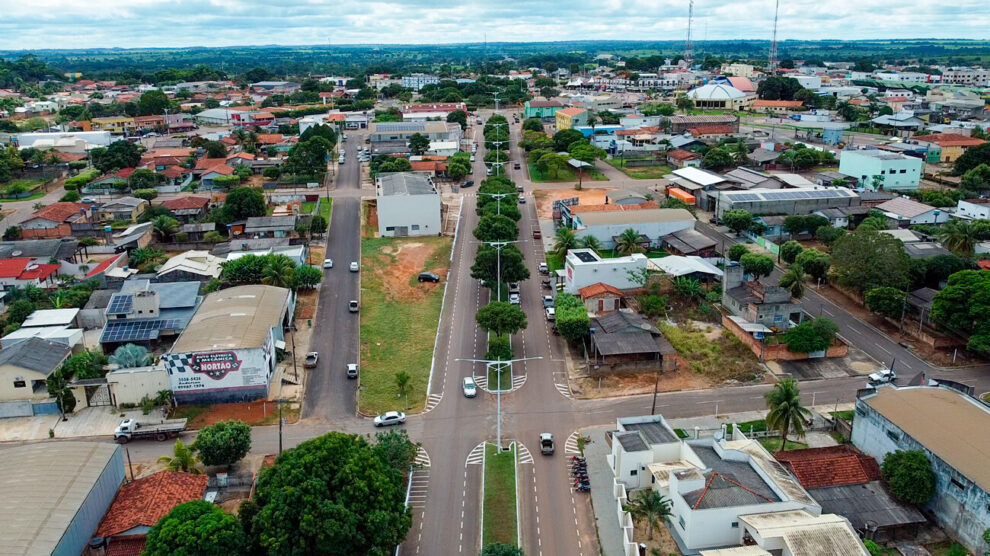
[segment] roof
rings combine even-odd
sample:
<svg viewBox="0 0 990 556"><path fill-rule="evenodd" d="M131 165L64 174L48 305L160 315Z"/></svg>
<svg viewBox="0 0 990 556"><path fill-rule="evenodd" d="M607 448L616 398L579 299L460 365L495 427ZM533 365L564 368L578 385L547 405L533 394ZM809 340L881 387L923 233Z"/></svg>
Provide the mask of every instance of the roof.
<svg viewBox="0 0 990 556"><path fill-rule="evenodd" d="M915 506L897 501L883 485L881 481L877 480L859 484L832 486L810 489L809 492L822 507L822 512L838 514L848 519L853 527L859 530L865 530L868 524L879 528L918 523L926 523L926 519Z"/></svg>
<svg viewBox="0 0 990 556"><path fill-rule="evenodd" d="M771 107L794 108L799 108L803 106L803 101L785 100L764 100L760 99L755 101L752 106L754 108L767 108Z"/></svg>
<svg viewBox="0 0 990 556"><path fill-rule="evenodd" d="M105 271L110 267L123 256L122 254L104 260L102 261L86 274L84 278L88 279L89 278L94 277L100 274Z"/></svg>
<svg viewBox="0 0 990 556"><path fill-rule="evenodd" d="M651 201L646 201L638 204L619 204L615 203L591 205L574 205L566 207L567 211L573 214L578 214L595 212L618 211L654 209L660 208L659 202Z"/></svg>
<svg viewBox="0 0 990 556"><path fill-rule="evenodd" d="M628 332L648 332L652 334L659 335L659 330L638 313L620 310L607 313L594 318L593 325L597 330L608 334Z"/></svg>
<svg viewBox="0 0 990 556"><path fill-rule="evenodd" d="M564 105L558 101L550 100L531 100L527 102L528 106L532 108L562 107Z"/></svg>
<svg viewBox="0 0 990 556"><path fill-rule="evenodd" d="M16 469L17 473L5 473L0 479L0 489L3 493L4 504L0 505L0 535L4 540L4 553L23 554L52 554L95 488L106 472L108 477L122 482L124 475L120 446L104 442L63 441L39 443L0 449L0 469ZM113 489L117 486L111 483L105 486Z"/></svg>
<svg viewBox="0 0 990 556"><path fill-rule="evenodd" d="M715 240L692 228L680 230L661 238L664 241L682 253L692 253L713 247L717 244Z"/></svg>
<svg viewBox="0 0 990 556"><path fill-rule="evenodd" d="M810 188L800 188L780 190L776 189L765 189L755 188L742 191L723 191L718 194L722 199L731 202L759 202L776 201L785 202L789 201L839 198L854 199L859 197L858 193L849 189L843 188L814 189Z"/></svg>
<svg viewBox="0 0 990 556"><path fill-rule="evenodd" d="M283 142L283 135L279 133L273 134L257 134L257 142L260 144L267 144L271 145L278 144Z"/></svg>
<svg viewBox="0 0 990 556"><path fill-rule="evenodd" d="M755 92L756 88L750 79L746 77L736 76L730 76L726 78L733 87L743 92Z"/></svg>
<svg viewBox="0 0 990 556"><path fill-rule="evenodd" d="M990 458L990 435L985 434L990 426L990 409L974 399L954 390L940 387L909 387L899 388L886 386L877 389L875 395L862 398L864 402L953 468L986 491L990 491L990 466L986 465Z"/></svg>
<svg viewBox="0 0 990 556"><path fill-rule="evenodd" d="M104 538L119 534L140 526L152 527L177 505L202 498L207 489L208 476L164 470L124 485L120 489L98 528L96 534Z"/></svg>
<svg viewBox="0 0 990 556"><path fill-rule="evenodd" d="M628 199L639 199L644 202L647 201L647 197L641 193L633 191L621 189L618 189L606 192L606 198L614 203Z"/></svg>
<svg viewBox="0 0 990 556"><path fill-rule="evenodd" d="M966 147L977 146L987 142L981 139L954 133L946 133L944 134L939 134L917 135L910 138L913 140L937 144L943 147L956 146Z"/></svg>
<svg viewBox="0 0 990 556"><path fill-rule="evenodd" d="M170 199L162 202L161 206L170 210L201 209L206 207L209 203L209 198L192 196L180 197L182 198Z"/></svg>
<svg viewBox="0 0 990 556"><path fill-rule="evenodd" d="M906 218L913 218L937 209L935 207L918 202L906 197L900 196L884 202L876 206L877 209L891 213Z"/></svg>
<svg viewBox="0 0 990 556"><path fill-rule="evenodd" d="M8 365L37 372L47 376L62 364L71 352L70 347L64 344L51 342L35 337L33 337L12 346L0 349L0 366Z"/></svg>
<svg viewBox="0 0 990 556"><path fill-rule="evenodd" d="M793 188L813 188L818 185L799 174L789 173L780 173L778 174L773 174L771 177L775 178Z"/></svg>
<svg viewBox="0 0 990 556"><path fill-rule="evenodd" d="M803 487L807 489L831 486L860 484L880 479L880 470L876 460L847 445L829 447L782 451L774 453L775 458L789 467Z"/></svg>
<svg viewBox="0 0 990 556"><path fill-rule="evenodd" d="M10 258L0 259L0 278L16 278L20 276L31 260L30 258L22 257Z"/></svg>
<svg viewBox="0 0 990 556"><path fill-rule="evenodd" d="M727 83L710 83L688 91L687 96L692 99L701 100L722 100L743 98L747 95L742 91Z"/></svg>
<svg viewBox="0 0 990 556"><path fill-rule="evenodd" d="M687 167L674 170L672 174L698 184L705 186L712 185L726 181L724 177L715 173L692 167Z"/></svg>
<svg viewBox="0 0 990 556"><path fill-rule="evenodd" d="M669 222L692 222L696 219L687 209L667 209L659 208L628 211L614 211L585 213L580 216L581 223L586 226L624 224Z"/></svg>
<svg viewBox="0 0 990 556"><path fill-rule="evenodd" d="M101 205L100 210L105 211L116 205L130 209L136 208L148 203L146 200L130 196L118 198Z"/></svg>
<svg viewBox="0 0 990 556"><path fill-rule="evenodd" d="M693 152L682 149L674 149L667 152L667 157L682 161L698 159L703 158L697 153Z"/></svg>
<svg viewBox="0 0 990 556"><path fill-rule="evenodd" d="M89 206L81 203L67 202L57 202L50 205L46 206L32 214L30 219L41 218L61 223L66 221L69 217L89 209Z"/></svg>
<svg viewBox="0 0 990 556"><path fill-rule="evenodd" d="M222 349L243 349L260 348L265 341L271 328L279 326L289 302L290 290L261 284L235 287L208 294L184 331L172 347L169 353L181 353Z"/></svg>
<svg viewBox="0 0 990 556"><path fill-rule="evenodd" d="M657 337L645 332L622 332L614 333L595 334L592 340L599 354L603 356L615 355L660 354L661 350Z"/></svg>
<svg viewBox="0 0 990 556"><path fill-rule="evenodd" d="M674 277L697 273L709 274L720 278L723 274L722 270L709 263L700 257L692 256L668 256L666 257L649 259L648 264L648 268L654 268ZM665 236L664 240L666 241L669 236Z"/></svg>
<svg viewBox="0 0 990 556"><path fill-rule="evenodd" d="M59 309L37 310L30 314L20 327L24 328L29 327L43 326L64 325L71 324L81 310L77 308L70 308L68 309Z"/></svg>
<svg viewBox="0 0 990 556"><path fill-rule="evenodd" d="M225 165L228 159L224 158L208 158L204 157L197 160L194 168L197 170L205 170L221 165Z"/></svg>
<svg viewBox="0 0 990 556"><path fill-rule="evenodd" d="M560 110L555 113L559 114L563 114L569 116L576 116L585 113L586 111L585 109L573 107L569 107Z"/></svg>
<svg viewBox="0 0 990 556"><path fill-rule="evenodd" d="M705 550L700 551L700 556L772 556L772 553L767 551L759 546L755 545L749 545L719 549Z"/></svg>
<svg viewBox="0 0 990 556"><path fill-rule="evenodd" d="M67 260L78 250L79 240L72 238L58 238L56 239L32 240L0 241L0 258L21 257L30 257L48 260L53 258L61 260Z"/></svg>
<svg viewBox="0 0 990 556"><path fill-rule="evenodd" d="M715 135L732 134L734 131L732 127L727 125L708 125L706 126L697 126L689 130L690 133L695 136L708 135Z"/></svg>
<svg viewBox="0 0 990 556"><path fill-rule="evenodd" d="M621 291L610 285L599 282L585 287L578 290L579 295L584 299L608 293L619 296L623 295Z"/></svg>
<svg viewBox="0 0 990 556"><path fill-rule="evenodd" d="M951 251L936 243L932 242L916 242L904 244L904 250L910 258L917 259L925 259L943 255L950 255Z"/></svg>
<svg viewBox="0 0 990 556"><path fill-rule="evenodd" d="M390 172L378 174L378 178L379 195L384 196L438 195L438 193L431 180L425 175L412 172Z"/></svg>
<svg viewBox="0 0 990 556"><path fill-rule="evenodd" d="M620 423L626 431L637 431L641 433L646 441L650 444L663 444L677 442L679 438L661 421L629 422L620 421Z"/></svg>
<svg viewBox="0 0 990 556"><path fill-rule="evenodd" d="M218 279L222 272L221 263L225 260L211 254L206 251L186 251L166 261L161 267L158 272L158 276L160 277L169 273L179 271L206 276L211 276Z"/></svg>
<svg viewBox="0 0 990 556"><path fill-rule="evenodd" d="M891 236L901 240L904 244L918 242L922 240L911 230L904 228L896 228L898 229L884 230L880 230L880 232Z"/></svg>
<svg viewBox="0 0 990 556"><path fill-rule="evenodd" d="M795 555L836 556L869 556L869 553L848 521L843 517L833 514L813 515L804 510L742 515L738 518L764 539L782 539L788 552Z"/></svg>
<svg viewBox="0 0 990 556"><path fill-rule="evenodd" d="M703 488L684 493L684 499L694 510L743 506L775 502L779 501L772 492L762 493L755 489L745 485L733 476L716 471L709 471L704 474L706 481Z"/></svg>
<svg viewBox="0 0 990 556"><path fill-rule="evenodd" d="M294 215L288 215L284 216L247 217L244 227L245 232L252 231L283 230L290 231L295 229L297 217Z"/></svg>
<svg viewBox="0 0 990 556"><path fill-rule="evenodd" d="M61 267L61 264L30 264L18 277L19 280L43 280L58 272Z"/></svg>
<svg viewBox="0 0 990 556"><path fill-rule="evenodd" d="M630 452L649 450L649 446L645 442L642 436L637 432L617 432L613 434L613 439L619 441L625 451Z"/></svg>

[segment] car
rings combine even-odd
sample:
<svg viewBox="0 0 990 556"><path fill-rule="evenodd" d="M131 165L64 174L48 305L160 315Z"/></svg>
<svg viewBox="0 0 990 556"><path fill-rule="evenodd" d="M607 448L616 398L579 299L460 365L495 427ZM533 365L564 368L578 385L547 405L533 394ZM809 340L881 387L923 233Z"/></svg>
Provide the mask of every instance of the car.
<svg viewBox="0 0 990 556"><path fill-rule="evenodd" d="M359 269L359 263L356 261L352 261L349 266L349 270L352 272L357 272Z"/></svg>
<svg viewBox="0 0 990 556"><path fill-rule="evenodd" d="M541 231L538 229L534 229L532 235L534 240L535 239L541 239L542 237Z"/></svg>
<svg viewBox="0 0 990 556"><path fill-rule="evenodd" d="M430 272L423 272L418 275L418 282L432 282L437 283L441 280L440 276L434 273Z"/></svg>
<svg viewBox="0 0 990 556"><path fill-rule="evenodd" d="M541 454L546 455L553 455L555 447L554 442L553 434L548 432L544 432L539 434L539 442Z"/></svg>
<svg viewBox="0 0 990 556"><path fill-rule="evenodd" d="M346 365L346 375L348 379L354 379L358 377L358 365L355 363L350 363Z"/></svg>
<svg viewBox="0 0 990 556"><path fill-rule="evenodd" d="M324 260L323 264L323 268L326 269L332 269L333 267L333 260L330 258L328 258Z"/></svg>
<svg viewBox="0 0 990 556"><path fill-rule="evenodd" d="M509 283L508 284L508 290L510 294L513 293L519 293L520 291L520 284L517 282L511 282Z"/></svg>
<svg viewBox="0 0 990 556"><path fill-rule="evenodd" d="M519 162L515 162L514 165L514 169L518 170L521 169L521 165Z"/></svg>
<svg viewBox="0 0 990 556"><path fill-rule="evenodd" d="M359 311L359 304L357 300L350 300L349 303L349 311L353 313L355 313Z"/></svg>
<svg viewBox="0 0 990 556"><path fill-rule="evenodd" d="M551 295L544 295L542 298L543 304L545 308L554 307L554 297Z"/></svg>
<svg viewBox="0 0 990 556"><path fill-rule="evenodd" d="M399 411L389 411L374 417L374 425L377 427L381 427L401 424L406 422L406 417L404 413Z"/></svg>
<svg viewBox="0 0 990 556"><path fill-rule="evenodd" d="M347 136L346 134L342 134L341 138L343 138L341 139L345 141L347 140Z"/></svg>
<svg viewBox="0 0 990 556"><path fill-rule="evenodd" d="M526 204L526 198L522 196L521 195L518 199L518 203L521 204Z"/></svg>
<svg viewBox="0 0 990 556"><path fill-rule="evenodd" d="M345 158L343 157L341 157L338 162L339 165L344 165L345 163Z"/></svg>
<svg viewBox="0 0 990 556"><path fill-rule="evenodd" d="M305 368L315 368L318 362L319 356L318 352L310 352L306 354L304 365Z"/></svg>
<svg viewBox="0 0 990 556"><path fill-rule="evenodd" d="M552 307L546 307L545 310L546 320L549 321L555 321L555 309Z"/></svg>
<svg viewBox="0 0 990 556"><path fill-rule="evenodd" d="M868 384L871 386L887 383L894 383L897 377L896 373L892 370L885 367L868 376Z"/></svg>
<svg viewBox="0 0 990 556"><path fill-rule="evenodd" d="M88 204L97 204L98 202L95 198L89 197L85 197L80 200L81 203Z"/></svg>
<svg viewBox="0 0 990 556"><path fill-rule="evenodd" d="M476 397L477 389L475 381L472 377L464 377L462 381L462 387L463 395L468 398Z"/></svg>
<svg viewBox="0 0 990 556"><path fill-rule="evenodd" d="M546 262L541 262L539 265L539 272L542 274L549 274L549 271L548 266Z"/></svg>
<svg viewBox="0 0 990 556"><path fill-rule="evenodd" d="M524 192L524 188L521 186L516 186L516 189L517 193L522 193Z"/></svg>
<svg viewBox="0 0 990 556"><path fill-rule="evenodd" d="M470 162L475 162L476 158L475 155L472 154L470 157Z"/></svg>
<svg viewBox="0 0 990 556"><path fill-rule="evenodd" d="M340 156L343 158L346 153L346 150L342 148L341 148L340 152Z"/></svg>
<svg viewBox="0 0 990 556"><path fill-rule="evenodd" d="M467 180L460 186L463 188L471 187L474 185L474 181L472 180Z"/></svg>
<svg viewBox="0 0 990 556"><path fill-rule="evenodd" d="M476 123L477 125L481 125L483 122L481 118L477 118Z"/></svg>
<svg viewBox="0 0 990 556"><path fill-rule="evenodd" d="M514 293L509 295L509 300L507 301L511 304L515 305L519 305L520 303L520 295L516 293Z"/></svg>

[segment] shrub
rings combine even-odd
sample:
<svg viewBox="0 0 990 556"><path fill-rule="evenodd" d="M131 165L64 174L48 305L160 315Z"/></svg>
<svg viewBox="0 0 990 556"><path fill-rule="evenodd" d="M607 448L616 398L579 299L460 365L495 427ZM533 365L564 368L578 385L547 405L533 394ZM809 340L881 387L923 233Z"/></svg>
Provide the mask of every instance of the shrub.
<svg viewBox="0 0 990 556"><path fill-rule="evenodd" d="M783 260L789 264L793 263L798 255L804 250L802 245L798 242L793 240L790 240L781 245L780 250L780 255Z"/></svg>
<svg viewBox="0 0 990 556"><path fill-rule="evenodd" d="M492 336L489 340L488 350L485 356L485 359L492 360L507 360L512 359L513 353L509 336Z"/></svg>
<svg viewBox="0 0 990 556"><path fill-rule="evenodd" d="M907 502L919 505L927 503L934 496L936 478L929 461L923 452L919 450L904 451L898 450L886 455L881 466L882 474L892 493L898 498Z"/></svg>

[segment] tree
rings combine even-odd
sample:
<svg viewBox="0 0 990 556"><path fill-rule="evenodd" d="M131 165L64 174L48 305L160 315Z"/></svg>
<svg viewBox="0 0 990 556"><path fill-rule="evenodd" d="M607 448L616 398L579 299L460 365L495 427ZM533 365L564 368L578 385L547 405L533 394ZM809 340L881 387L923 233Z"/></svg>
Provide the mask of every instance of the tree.
<svg viewBox="0 0 990 556"><path fill-rule="evenodd" d="M846 230L840 228L836 228L830 225L826 225L820 227L815 230L815 237L827 246L830 247L839 239L846 234Z"/></svg>
<svg viewBox="0 0 990 556"><path fill-rule="evenodd" d="M281 173L281 169L276 166L270 166L265 168L262 172L262 176L267 179L276 180L280 177Z"/></svg>
<svg viewBox="0 0 990 556"><path fill-rule="evenodd" d="M224 220L229 221L239 220L257 216L265 216L267 212L265 197L261 190L249 187L239 187L228 192L224 206L222 210Z"/></svg>
<svg viewBox="0 0 990 556"><path fill-rule="evenodd" d="M561 293L554 298L555 318L555 325L562 336L573 343L582 339L588 335L590 328L590 320L588 316L586 307L580 298L570 294Z"/></svg>
<svg viewBox="0 0 990 556"><path fill-rule="evenodd" d="M799 437L803 436L805 428L805 422L811 418L811 412L801 405L800 394L797 382L794 378L785 378L775 384L773 388L764 395L769 410L765 420L768 428L780 432L782 437L781 450L785 450L788 434L792 431Z"/></svg>
<svg viewBox="0 0 990 556"><path fill-rule="evenodd" d="M228 191L238 186L241 182L242 178L238 175L225 176L220 176L213 178L213 185L225 191Z"/></svg>
<svg viewBox="0 0 990 556"><path fill-rule="evenodd" d="M953 173L956 175L964 175L969 171L981 165L990 165L990 142L968 148L955 162L953 166Z"/></svg>
<svg viewBox="0 0 990 556"><path fill-rule="evenodd" d="M159 249L152 247L145 247L132 250L128 258L128 261L131 266L138 267L145 265L147 263L156 263L163 262L166 258L164 252Z"/></svg>
<svg viewBox="0 0 990 556"><path fill-rule="evenodd" d="M410 382L411 376L405 371L397 371L394 377L397 390L399 396L402 396L408 393L408 390L410 386Z"/></svg>
<svg viewBox="0 0 990 556"><path fill-rule="evenodd" d="M467 113L461 110L458 110L447 114L446 121L450 123L458 123L461 127L461 129L465 129L467 126Z"/></svg>
<svg viewBox="0 0 990 556"><path fill-rule="evenodd" d="M789 290L793 298L801 299L806 291L806 275L802 266L796 263L791 265L783 275L778 283L778 285Z"/></svg>
<svg viewBox="0 0 990 556"><path fill-rule="evenodd" d="M799 242L790 240L781 245L779 251L781 259L788 263L794 263L796 258L804 249L802 245ZM786 227L786 220L785 225Z"/></svg>
<svg viewBox="0 0 990 556"><path fill-rule="evenodd" d="M293 174L315 176L322 176L326 170L326 164L333 146L326 138L318 136L303 142L298 143L291 148L283 166L283 172Z"/></svg>
<svg viewBox="0 0 990 556"><path fill-rule="evenodd" d="M250 509L250 526L245 528L256 547L269 554L326 555L368 554L385 555L405 539L412 522L411 513L405 506L405 473L412 461L397 462L389 458L396 450L371 445L361 436L332 432L301 444L280 455L273 466L260 471L255 492L256 510ZM416 454L413 448L406 454Z"/></svg>
<svg viewBox="0 0 990 556"><path fill-rule="evenodd" d="M602 249L601 243L598 238L592 235L588 235L581 238L580 242L582 247L590 250L598 251Z"/></svg>
<svg viewBox="0 0 990 556"><path fill-rule="evenodd" d="M94 166L104 173L125 168L132 168L137 166L140 162L140 148L135 144L125 140L119 140L112 143L106 148L99 147L91 150L89 154L90 159Z"/></svg>
<svg viewBox="0 0 990 556"><path fill-rule="evenodd" d="M519 306L499 301L495 301L481 308L476 315L476 321L481 328L498 336L515 333L526 328L527 322L525 314Z"/></svg>
<svg viewBox="0 0 990 556"><path fill-rule="evenodd" d="M789 77L772 76L759 83L757 90L757 96L762 100L794 100L795 94L803 88L797 80Z"/></svg>
<svg viewBox="0 0 990 556"><path fill-rule="evenodd" d="M149 188L147 189L138 189L133 192L134 196L140 199L150 201L158 196L158 190ZM68 192L73 193L78 197L78 192Z"/></svg>
<svg viewBox="0 0 990 556"><path fill-rule="evenodd" d="M337 142L338 138L333 126L326 124L318 124L308 128L300 135L299 140L301 142L306 142L316 137L320 137L324 139L329 143L331 149Z"/></svg>
<svg viewBox="0 0 990 556"><path fill-rule="evenodd" d="M240 460L251 450L251 428L242 421L229 420L216 423L205 427L200 430L191 448L196 450L202 463L208 466L223 466L228 467Z"/></svg>
<svg viewBox="0 0 990 556"><path fill-rule="evenodd" d="M285 288L289 288L294 284L295 274L295 263L287 257L271 257L263 267L261 283L267 285Z"/></svg>
<svg viewBox="0 0 990 556"><path fill-rule="evenodd" d="M673 281L673 292L685 300L691 300L697 297L702 297L704 292L699 281L696 279L683 276L678 276Z"/></svg>
<svg viewBox="0 0 990 556"><path fill-rule="evenodd" d="M654 527L658 527L672 514L671 510L672 502L653 489L644 489L639 492L637 496L623 506L623 510L629 513L635 522L646 522L648 531L648 539L653 541L653 533Z"/></svg>
<svg viewBox="0 0 990 556"><path fill-rule="evenodd" d="M178 231L179 223L177 219L167 216L159 216L152 221L152 228L162 242L167 242Z"/></svg>
<svg viewBox="0 0 990 556"><path fill-rule="evenodd" d="M153 364L154 359L145 347L129 343L115 349L114 353L109 358L109 363L114 364L121 369L143 367Z"/></svg>
<svg viewBox="0 0 990 556"><path fill-rule="evenodd" d="M565 168L571 158L566 155L561 155L554 153L545 153L536 160L535 165L537 169L551 178L556 178L559 174L560 169Z"/></svg>
<svg viewBox="0 0 990 556"><path fill-rule="evenodd" d="M694 108L694 104L693 100L686 95L681 95L677 96L675 103L676 107L680 110L685 112Z"/></svg>
<svg viewBox="0 0 990 556"><path fill-rule="evenodd" d="M517 546L509 544L496 542L487 544L481 552L481 556L525 556L523 551Z"/></svg>
<svg viewBox="0 0 990 556"><path fill-rule="evenodd" d="M795 264L800 264L805 271L816 280L824 280L831 265L831 259L829 255L815 249L808 249L801 252L795 259Z"/></svg>
<svg viewBox="0 0 990 556"><path fill-rule="evenodd" d="M730 261L739 261L741 257L750 252L745 244L734 244L729 248L728 253L728 257Z"/></svg>
<svg viewBox="0 0 990 556"><path fill-rule="evenodd" d="M544 127L542 121L538 118L526 118L522 123L522 131L531 131L543 133L544 131Z"/></svg>
<svg viewBox="0 0 990 556"><path fill-rule="evenodd" d="M323 273L320 269L307 265L302 265L294 270L292 289L314 289L322 281Z"/></svg>
<svg viewBox="0 0 990 556"><path fill-rule="evenodd" d="M909 286L908 265L908 258L903 249L901 242L892 236L872 230L858 229L838 240L832 248L831 269L838 284L861 294L877 287L888 286L904 290Z"/></svg>
<svg viewBox="0 0 990 556"><path fill-rule="evenodd" d="M882 476L893 494L898 498L906 502L922 506L934 497L936 486L936 476L926 455L920 450L911 450L907 451L897 450L886 455L881 465Z"/></svg>
<svg viewBox="0 0 990 556"><path fill-rule="evenodd" d="M864 299L867 307L870 311L892 319L897 319L901 317L905 308L906 293L904 291L890 287L880 287L869 290L866 294Z"/></svg>
<svg viewBox="0 0 990 556"><path fill-rule="evenodd" d="M310 225L310 232L316 234L322 234L326 232L328 225L326 220L323 216L319 215L314 215L311 220Z"/></svg>
<svg viewBox="0 0 990 556"><path fill-rule="evenodd" d="M430 142L429 138L419 133L415 133L410 136L408 144L412 155L421 155L428 151L430 146Z"/></svg>
<svg viewBox="0 0 990 556"><path fill-rule="evenodd" d="M471 268L471 276L476 279L483 280L486 287L494 289L496 284L498 267L498 253L495 247L487 245L481 245L478 249L474 264ZM528 279L530 274L522 253L515 245L509 244L501 248L501 278L503 282L513 282Z"/></svg>
<svg viewBox="0 0 990 556"><path fill-rule="evenodd" d="M733 155L726 149L718 147L713 147L705 154L702 161L703 167L715 170L720 170L732 166L734 162Z"/></svg>
<svg viewBox="0 0 990 556"><path fill-rule="evenodd" d="M554 142L554 148L556 152L567 152L570 144L579 141L585 140L584 135L579 131L571 129L567 129L565 130L561 130L555 133L553 138Z"/></svg>
<svg viewBox="0 0 990 556"><path fill-rule="evenodd" d="M245 553L247 539L237 517L227 513L220 507L204 500L195 500L174 507L149 530L146 537L144 556L200 555L207 556L231 556Z"/></svg>
<svg viewBox="0 0 990 556"><path fill-rule="evenodd" d="M602 149L593 146L586 141L583 142L579 141L570 145L568 151L572 158L591 164L593 164L596 159L606 157L606 152Z"/></svg>
<svg viewBox="0 0 990 556"><path fill-rule="evenodd" d="M979 241L977 237L975 226L969 222L954 219L942 225L938 230L936 235L946 248L960 256L969 258L974 255L976 246Z"/></svg>
<svg viewBox="0 0 990 556"><path fill-rule="evenodd" d="M740 263L746 273L755 276L757 280L761 277L770 275L775 267L774 262L771 257L754 253L747 253L740 258Z"/></svg>
<svg viewBox="0 0 990 556"><path fill-rule="evenodd" d="M967 348L984 354L990 353L990 320L986 316L990 311L990 271L963 270L950 276L945 287L935 296L931 311L931 318L940 326L951 332L968 337Z"/></svg>
<svg viewBox="0 0 990 556"><path fill-rule="evenodd" d="M152 90L146 92L141 95L138 101L138 113L143 116L152 115L162 115L170 105L169 100L165 93L160 90Z"/></svg>
<svg viewBox="0 0 990 556"><path fill-rule="evenodd" d="M645 250L641 244L641 234L634 229L630 228L625 230L615 238L615 249L618 254L623 255L629 255L633 253L641 253Z"/></svg>
<svg viewBox="0 0 990 556"><path fill-rule="evenodd" d="M964 189L979 192L990 189L990 166L986 163L982 163L977 166L965 172L962 177L961 181L961 185Z"/></svg>
<svg viewBox="0 0 990 556"><path fill-rule="evenodd" d="M202 474L202 470L197 465L199 461L191 447L184 444L181 440L177 440L173 449L173 456L162 456L158 458L158 463L164 463L169 471L178 471L195 474Z"/></svg>
<svg viewBox="0 0 990 556"><path fill-rule="evenodd" d="M740 209L724 211L721 219L724 224L737 235L744 231L751 229L754 224L754 216L747 211Z"/></svg>
<svg viewBox="0 0 990 556"><path fill-rule="evenodd" d="M204 149L205 157L210 158L225 158L228 154L226 146L222 143L218 141L209 141L205 144Z"/></svg>
<svg viewBox="0 0 990 556"><path fill-rule="evenodd" d="M474 236L480 241L486 242L497 241L511 241L518 238L518 227L515 221L506 216L496 215L492 216L485 216L480 219L477 226L474 231Z"/></svg>
<svg viewBox="0 0 990 556"><path fill-rule="evenodd" d="M816 319L809 319L790 329L783 336L783 341L791 352L807 353L826 350L831 344L838 332L838 325L826 317L820 317Z"/></svg>

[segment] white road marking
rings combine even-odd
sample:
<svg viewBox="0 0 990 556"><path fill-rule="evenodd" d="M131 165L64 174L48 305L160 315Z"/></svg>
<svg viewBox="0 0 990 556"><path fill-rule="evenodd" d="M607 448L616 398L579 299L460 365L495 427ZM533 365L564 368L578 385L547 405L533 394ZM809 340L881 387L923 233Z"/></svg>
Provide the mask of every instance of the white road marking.
<svg viewBox="0 0 990 556"><path fill-rule="evenodd" d="M876 347L889 355L891 355L891 352L887 350L879 344L878 343L874 343L874 344Z"/></svg>
<svg viewBox="0 0 990 556"><path fill-rule="evenodd" d="M578 443L579 433L578 431L573 431L568 437L565 442L565 454L580 454Z"/></svg>

